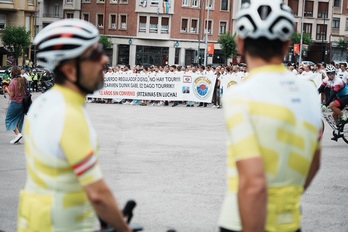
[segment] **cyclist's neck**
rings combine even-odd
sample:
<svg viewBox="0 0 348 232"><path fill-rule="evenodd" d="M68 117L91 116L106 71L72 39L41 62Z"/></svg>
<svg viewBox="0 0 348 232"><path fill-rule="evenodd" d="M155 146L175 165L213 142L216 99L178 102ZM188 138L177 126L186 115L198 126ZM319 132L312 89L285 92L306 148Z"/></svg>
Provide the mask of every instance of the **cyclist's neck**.
<svg viewBox="0 0 348 232"><path fill-rule="evenodd" d="M250 72L255 69L263 66L274 65L281 65L283 61L281 58L277 57L273 57L270 61L266 61L261 58L257 57L252 57L247 54L246 53L245 59L246 57L246 61L248 68L248 72Z"/></svg>

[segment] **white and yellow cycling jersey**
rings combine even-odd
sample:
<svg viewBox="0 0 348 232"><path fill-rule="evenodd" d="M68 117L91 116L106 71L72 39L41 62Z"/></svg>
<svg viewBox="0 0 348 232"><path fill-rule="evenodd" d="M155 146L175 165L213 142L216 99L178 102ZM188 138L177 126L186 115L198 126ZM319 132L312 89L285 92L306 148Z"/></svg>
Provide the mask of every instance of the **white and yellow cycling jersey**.
<svg viewBox="0 0 348 232"><path fill-rule="evenodd" d="M81 95L69 89L56 85L54 88L36 99L33 103L26 119L24 127L25 148L27 169L27 179L25 187L20 194L18 218L18 231L23 232L93 231L96 217L95 213L82 187L100 180L102 176L98 162L98 144L96 134L84 108L85 98Z"/></svg>
<svg viewBox="0 0 348 232"><path fill-rule="evenodd" d="M300 198L303 188L315 151L320 148L321 113L317 89L309 82L295 77L282 65L260 67L252 71L244 82L230 89L224 97L224 114L228 133L227 148L227 191L219 219L219 226L230 230L241 231L242 229L239 213L237 196L238 188L238 173L235 162L260 156L263 160L268 190L267 215L265 231L295 231L300 228Z"/></svg>

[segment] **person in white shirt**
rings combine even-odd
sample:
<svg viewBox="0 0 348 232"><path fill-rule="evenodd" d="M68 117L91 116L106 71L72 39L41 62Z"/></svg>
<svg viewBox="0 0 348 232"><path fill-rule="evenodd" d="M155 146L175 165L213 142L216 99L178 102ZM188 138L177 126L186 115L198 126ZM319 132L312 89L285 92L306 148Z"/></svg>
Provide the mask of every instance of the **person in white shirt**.
<svg viewBox="0 0 348 232"><path fill-rule="evenodd" d="M346 68L344 64L341 64L341 66L339 72L336 74L347 84L348 84L347 80L348 74L346 70Z"/></svg>

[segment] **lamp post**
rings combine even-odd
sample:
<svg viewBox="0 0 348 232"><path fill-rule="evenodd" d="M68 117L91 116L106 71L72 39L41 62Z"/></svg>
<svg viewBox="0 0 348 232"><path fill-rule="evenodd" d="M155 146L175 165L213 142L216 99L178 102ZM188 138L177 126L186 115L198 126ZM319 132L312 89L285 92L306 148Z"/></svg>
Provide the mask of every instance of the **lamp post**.
<svg viewBox="0 0 348 232"><path fill-rule="evenodd" d="M36 19L37 21L37 6L38 0L35 0L35 7L34 22L34 39L36 35L37 22ZM33 66L36 67L36 47L34 44L34 59Z"/></svg>
<svg viewBox="0 0 348 232"><path fill-rule="evenodd" d="M302 53L303 37L303 28L304 30L303 25L304 14L305 6L305 0L303 0L302 14L301 23L301 32L300 47L299 61L299 65L301 64L302 60Z"/></svg>
<svg viewBox="0 0 348 232"><path fill-rule="evenodd" d="M204 66L208 65L207 64L207 50L208 36L208 32L209 18L210 0L207 0L208 4L207 18L207 22L205 32L205 42L206 46L205 47L204 62Z"/></svg>
<svg viewBox="0 0 348 232"><path fill-rule="evenodd" d="M197 63L200 64L200 45L201 29L202 13L203 0L200 0L200 9L199 24L198 23L199 28L198 39L198 44L197 59Z"/></svg>
<svg viewBox="0 0 348 232"><path fill-rule="evenodd" d="M324 62L325 55L324 48L324 37L325 36L321 35L322 39L321 52L321 61ZM326 5L325 11L324 14L324 20L323 18L324 22L323 27L325 27L326 13L327 11L328 13L328 7L330 0L329 0ZM326 31L325 34L326 36Z"/></svg>

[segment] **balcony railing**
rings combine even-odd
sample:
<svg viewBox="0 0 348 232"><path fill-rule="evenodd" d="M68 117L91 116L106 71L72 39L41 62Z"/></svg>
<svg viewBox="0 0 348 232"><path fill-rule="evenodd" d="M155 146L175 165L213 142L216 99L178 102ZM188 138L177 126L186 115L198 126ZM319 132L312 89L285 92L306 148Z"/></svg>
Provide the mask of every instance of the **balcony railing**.
<svg viewBox="0 0 348 232"><path fill-rule="evenodd" d="M34 5L34 0L28 0L28 5Z"/></svg>
<svg viewBox="0 0 348 232"><path fill-rule="evenodd" d="M62 19L63 18L63 14L43 14L43 17L50 18L57 18Z"/></svg>
<svg viewBox="0 0 348 232"><path fill-rule="evenodd" d="M0 0L0 3L13 3L13 0Z"/></svg>

